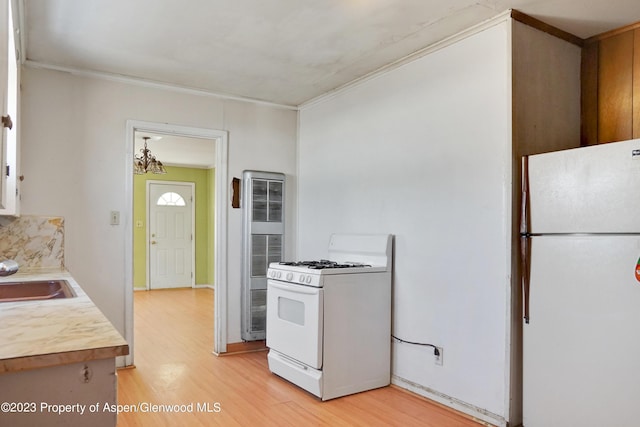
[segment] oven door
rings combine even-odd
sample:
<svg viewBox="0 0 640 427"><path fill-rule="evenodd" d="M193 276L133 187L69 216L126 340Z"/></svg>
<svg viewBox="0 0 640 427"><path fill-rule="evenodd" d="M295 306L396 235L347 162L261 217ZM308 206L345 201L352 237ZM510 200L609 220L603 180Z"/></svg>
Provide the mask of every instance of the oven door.
<svg viewBox="0 0 640 427"><path fill-rule="evenodd" d="M319 288L287 283L269 279L267 289L267 312L266 341L267 347L285 355L315 369L322 369L323 307L323 289Z"/></svg>

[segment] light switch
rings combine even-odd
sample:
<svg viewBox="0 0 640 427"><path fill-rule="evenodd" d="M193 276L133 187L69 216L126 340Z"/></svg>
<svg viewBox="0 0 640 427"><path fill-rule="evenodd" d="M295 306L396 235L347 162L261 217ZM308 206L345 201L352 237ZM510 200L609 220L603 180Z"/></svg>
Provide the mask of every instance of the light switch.
<svg viewBox="0 0 640 427"><path fill-rule="evenodd" d="M110 224L113 225L119 225L120 219L120 215L119 211L111 211L110 216Z"/></svg>

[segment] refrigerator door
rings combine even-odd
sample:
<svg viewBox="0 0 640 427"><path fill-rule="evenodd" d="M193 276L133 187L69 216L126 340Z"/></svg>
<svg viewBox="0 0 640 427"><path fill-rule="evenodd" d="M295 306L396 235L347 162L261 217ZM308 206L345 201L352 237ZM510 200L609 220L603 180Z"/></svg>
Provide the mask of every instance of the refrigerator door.
<svg viewBox="0 0 640 427"><path fill-rule="evenodd" d="M637 193L640 188L640 139L528 156L529 215L530 227L528 231L532 233L619 233L640 232L640 198Z"/></svg>
<svg viewBox="0 0 640 427"><path fill-rule="evenodd" d="M523 427L560 427L573 426L590 427L638 425L640 410L637 404L640 399L640 340L637 335L640 328L640 284L637 271L640 254L640 236L541 236L532 238L531 264L530 323L523 325Z"/></svg>

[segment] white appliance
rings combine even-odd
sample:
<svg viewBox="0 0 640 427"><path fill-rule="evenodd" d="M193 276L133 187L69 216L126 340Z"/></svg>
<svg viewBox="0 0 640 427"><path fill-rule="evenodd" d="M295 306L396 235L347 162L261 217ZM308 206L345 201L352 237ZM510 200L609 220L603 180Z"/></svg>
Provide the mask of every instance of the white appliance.
<svg viewBox="0 0 640 427"><path fill-rule="evenodd" d="M524 227L523 240L525 319L523 330L523 427L610 426L634 426L639 424L640 378L640 201L640 139L531 156L523 160Z"/></svg>
<svg viewBox="0 0 640 427"><path fill-rule="evenodd" d="M271 263L268 271L266 344L269 348L268 361L270 370L324 400L385 386L390 384L391 286L392 235L351 235L337 234L331 236L329 247L329 260L277 263Z"/></svg>

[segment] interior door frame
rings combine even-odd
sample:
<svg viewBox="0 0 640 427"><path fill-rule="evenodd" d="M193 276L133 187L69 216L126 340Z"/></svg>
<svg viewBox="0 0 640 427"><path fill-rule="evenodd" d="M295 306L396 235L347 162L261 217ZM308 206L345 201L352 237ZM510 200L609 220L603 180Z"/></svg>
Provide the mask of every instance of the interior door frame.
<svg viewBox="0 0 640 427"><path fill-rule="evenodd" d="M124 299L125 309L125 339L129 346L130 354L118 360L118 366L129 366L134 364L133 295L133 182L132 161L134 154L134 139L136 131L162 133L166 134L209 139L214 140L216 145L215 184L213 195L215 201L214 242L214 257L208 261L214 262L215 271L214 276L214 335L213 352L217 354L227 352L227 280L228 224L227 220L228 204L228 132L220 130L194 127L163 123L134 120L127 120L124 162L126 167L125 188L126 202L125 229L125 281L127 288Z"/></svg>
<svg viewBox="0 0 640 427"><path fill-rule="evenodd" d="M146 245L147 249L146 254L146 290L150 290L151 274L150 251L151 253L150 236L151 203L150 196L150 186L156 184L165 185L177 185L191 188L192 201L191 208L191 269L192 273L191 278L191 288L195 288L195 260L196 256L195 243L195 225L195 205L196 201L195 182L177 181L151 180L147 180L145 188L146 192L145 196L146 202Z"/></svg>

